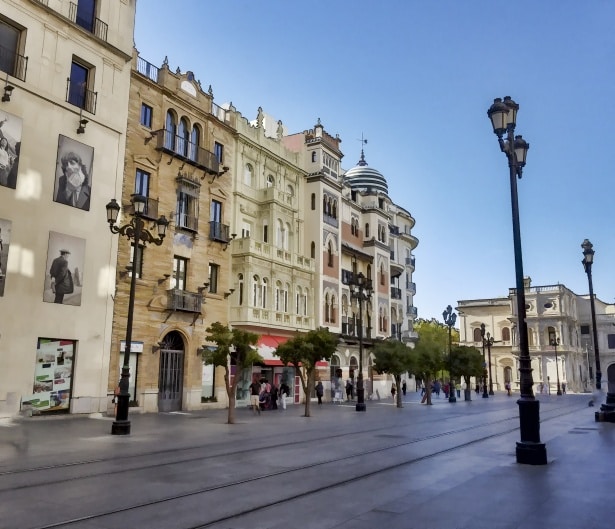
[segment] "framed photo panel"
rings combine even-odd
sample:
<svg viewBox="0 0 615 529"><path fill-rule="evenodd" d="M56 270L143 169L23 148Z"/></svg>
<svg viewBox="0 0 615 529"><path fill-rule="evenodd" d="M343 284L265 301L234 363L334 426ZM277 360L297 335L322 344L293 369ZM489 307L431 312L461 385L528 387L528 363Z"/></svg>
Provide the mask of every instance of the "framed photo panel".
<svg viewBox="0 0 615 529"><path fill-rule="evenodd" d="M22 119L9 113L0 110L0 185L14 189L16 188L22 131Z"/></svg>
<svg viewBox="0 0 615 529"><path fill-rule="evenodd" d="M83 281L83 272L85 256L85 239L50 231L44 287L43 301L51 303L80 306Z"/></svg>
<svg viewBox="0 0 615 529"><path fill-rule="evenodd" d="M89 211L92 182L92 173L94 153L94 148L59 134L55 179L54 201L59 203L78 208L85 211Z"/></svg>
<svg viewBox="0 0 615 529"><path fill-rule="evenodd" d="M8 220L0 218L0 297L4 295L4 290L6 278L7 270L8 256L11 236L12 222Z"/></svg>

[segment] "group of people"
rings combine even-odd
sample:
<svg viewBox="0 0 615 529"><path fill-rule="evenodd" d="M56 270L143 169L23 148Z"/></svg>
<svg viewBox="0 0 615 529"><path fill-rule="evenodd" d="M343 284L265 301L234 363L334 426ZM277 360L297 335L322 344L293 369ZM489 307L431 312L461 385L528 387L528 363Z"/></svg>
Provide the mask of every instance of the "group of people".
<svg viewBox="0 0 615 529"><path fill-rule="evenodd" d="M286 397L290 396L290 387L283 381L279 387L275 384L271 384L267 379L263 378L259 380L254 379L250 387L250 404L254 414L259 414L265 410L278 410L278 403L284 411L286 408Z"/></svg>

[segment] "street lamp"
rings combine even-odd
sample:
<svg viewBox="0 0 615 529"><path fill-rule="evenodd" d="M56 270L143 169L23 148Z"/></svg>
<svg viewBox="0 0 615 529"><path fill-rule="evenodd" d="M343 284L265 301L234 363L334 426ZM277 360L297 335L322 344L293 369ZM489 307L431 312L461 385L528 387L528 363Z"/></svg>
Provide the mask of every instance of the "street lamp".
<svg viewBox="0 0 615 529"><path fill-rule="evenodd" d="M358 274L352 274L348 284L350 288L351 297L357 300L359 308L359 326L358 330L359 346L359 373L357 379L357 396L356 411L366 411L365 394L363 378L363 303L370 300L373 293L372 280L365 277L363 273L359 272Z"/></svg>
<svg viewBox="0 0 615 529"><path fill-rule="evenodd" d="M130 366L129 366L131 347L135 292L139 246L149 243L161 245L165 236L168 222L164 216L160 216L155 222L158 230L158 238L154 237L144 226L143 214L147 203L147 197L135 193L131 198L134 211L130 222L122 226L115 226L121 208L114 198L106 206L108 223L111 232L126 237L134 242L134 250L128 309L124 356L117 400L116 418L112 425L111 433L115 435L126 435L130 434L131 425L128 419Z"/></svg>
<svg viewBox="0 0 615 529"><path fill-rule="evenodd" d="M491 352L491 348L495 342L493 338L488 331L484 340L487 347L488 353L488 357L489 379L489 395L494 396L493 385L492 371Z"/></svg>
<svg viewBox="0 0 615 529"><path fill-rule="evenodd" d="M593 332L593 341L596 370L596 390L601 391L601 372L599 352L597 327L596 323L595 306L592 277L592 267L594 254L593 245L588 239L585 239L582 244L584 258L581 260L588 278L590 302ZM602 421L615 422L615 393L610 392L610 385L608 385L607 393L606 404L602 404L600 412L596 412L595 417L596 421Z"/></svg>
<svg viewBox="0 0 615 529"><path fill-rule="evenodd" d="M551 339L551 344L554 348L555 352L556 370L557 384L557 395L561 397L562 393L560 383L559 372L558 359L557 352L557 348L560 343L560 339L558 338L555 338Z"/></svg>
<svg viewBox="0 0 615 529"><path fill-rule="evenodd" d="M448 305L442 315L443 315L444 324L448 326L448 342L449 366L449 403L456 403L455 390L455 386L453 378L452 345L451 336L452 328L455 324L457 315L453 311L452 306Z"/></svg>
<svg viewBox="0 0 615 529"><path fill-rule="evenodd" d="M497 136L501 151L507 156L510 182L516 281L516 294L520 355L520 389L521 395L518 401L519 411L521 441L516 444L516 458L518 463L538 465L547 463L546 448L545 444L540 442L540 431L539 402L535 397L532 390L533 382L527 330L523 266L521 243L517 186L517 178L521 178L522 170L526 163L526 158L529 145L520 135L514 136L516 117L519 106L508 95L503 100L497 97L487 112L493 127L493 131ZM506 133L506 139L502 138Z"/></svg>
<svg viewBox="0 0 615 529"><path fill-rule="evenodd" d="M481 322L480 331L482 341L482 345L483 367L484 368L483 375L483 393L482 398L488 398L489 396L487 388L487 366L485 354L485 347L486 343L485 332L485 324Z"/></svg>

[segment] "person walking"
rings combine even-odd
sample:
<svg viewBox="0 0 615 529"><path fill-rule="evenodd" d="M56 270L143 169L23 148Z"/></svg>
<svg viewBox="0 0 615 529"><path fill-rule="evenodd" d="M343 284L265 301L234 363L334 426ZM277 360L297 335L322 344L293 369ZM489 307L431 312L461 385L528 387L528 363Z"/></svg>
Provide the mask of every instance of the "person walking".
<svg viewBox="0 0 615 529"><path fill-rule="evenodd" d="M393 382L391 387L391 391L392 397L394 404L396 401L395 402L396 389L396 384L397 383Z"/></svg>
<svg viewBox="0 0 615 529"><path fill-rule="evenodd" d="M290 389L288 385L284 382L280 385L280 403L281 405L283 410L286 410L286 397L290 395Z"/></svg>
<svg viewBox="0 0 615 529"><path fill-rule="evenodd" d="M402 392L404 396L406 396L407 388L407 384L405 379L402 384Z"/></svg>
<svg viewBox="0 0 615 529"><path fill-rule="evenodd" d="M272 409L277 411L278 407L279 390L275 382L272 386L271 391L271 401Z"/></svg>
<svg viewBox="0 0 615 529"><path fill-rule="evenodd" d="M319 380L316 386L316 393L318 400L318 406L322 405L322 399L324 391L323 385L321 381Z"/></svg>
<svg viewBox="0 0 615 529"><path fill-rule="evenodd" d="M353 384L351 379L349 378L346 383L346 390L347 400L349 401L353 399Z"/></svg>
<svg viewBox="0 0 615 529"><path fill-rule="evenodd" d="M252 408L254 414L258 413L260 416L260 405L259 398L261 390L261 384L254 379L250 387L250 400Z"/></svg>

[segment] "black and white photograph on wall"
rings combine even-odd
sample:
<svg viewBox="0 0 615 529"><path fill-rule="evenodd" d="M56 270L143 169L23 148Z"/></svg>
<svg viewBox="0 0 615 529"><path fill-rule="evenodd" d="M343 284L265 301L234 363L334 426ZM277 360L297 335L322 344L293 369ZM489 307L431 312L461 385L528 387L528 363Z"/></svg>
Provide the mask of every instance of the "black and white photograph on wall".
<svg viewBox="0 0 615 529"><path fill-rule="evenodd" d="M49 239L44 288L43 301L51 303L80 306L82 294L84 259L85 261L85 239L50 231Z"/></svg>
<svg viewBox="0 0 615 529"><path fill-rule="evenodd" d="M22 119L9 113L0 110L0 185L14 189L16 188L22 131Z"/></svg>
<svg viewBox="0 0 615 529"><path fill-rule="evenodd" d="M78 208L89 212L92 181L92 175L94 148L59 134L55 180L54 201L59 203Z"/></svg>
<svg viewBox="0 0 615 529"><path fill-rule="evenodd" d="M4 292L7 270L9 249L11 236L12 222L8 220L0 218L0 297L4 296Z"/></svg>

